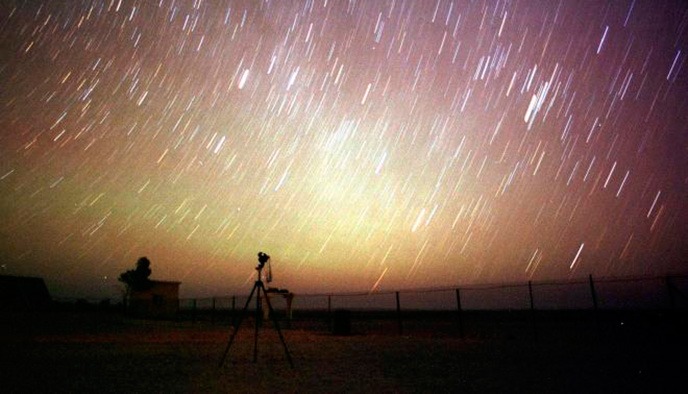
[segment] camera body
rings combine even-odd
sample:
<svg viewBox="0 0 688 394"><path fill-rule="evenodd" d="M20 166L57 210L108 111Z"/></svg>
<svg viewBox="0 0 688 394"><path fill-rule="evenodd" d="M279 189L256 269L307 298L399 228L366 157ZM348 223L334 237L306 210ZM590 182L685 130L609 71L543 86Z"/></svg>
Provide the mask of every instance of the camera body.
<svg viewBox="0 0 688 394"><path fill-rule="evenodd" d="M267 263L269 261L270 257L269 255L263 252L259 252L258 254L258 258L259 264L256 268L258 270L262 269L266 262Z"/></svg>

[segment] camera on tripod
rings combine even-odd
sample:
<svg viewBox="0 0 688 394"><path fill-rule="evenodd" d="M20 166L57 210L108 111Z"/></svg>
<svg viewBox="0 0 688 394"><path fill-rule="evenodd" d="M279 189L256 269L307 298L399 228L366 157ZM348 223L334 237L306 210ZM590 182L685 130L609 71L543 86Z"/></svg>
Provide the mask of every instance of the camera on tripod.
<svg viewBox="0 0 688 394"><path fill-rule="evenodd" d="M255 321L255 328L254 347L253 362L257 362L258 350L258 329L260 325L261 318L261 291L269 311L269 315L272 320L284 348L285 354L289 363L292 368L294 367L292 359L281 331L268 296L268 290L261 279L262 270L267 262L268 271L266 277L268 283L272 281L271 268L269 262L270 256L263 252L258 252L258 259L259 263L256 268L257 272L257 279L247 299L244 307L229 340L219 364L219 368L223 365L227 355L243 320L250 302L255 294L256 296ZM289 303L292 301L289 298Z"/></svg>

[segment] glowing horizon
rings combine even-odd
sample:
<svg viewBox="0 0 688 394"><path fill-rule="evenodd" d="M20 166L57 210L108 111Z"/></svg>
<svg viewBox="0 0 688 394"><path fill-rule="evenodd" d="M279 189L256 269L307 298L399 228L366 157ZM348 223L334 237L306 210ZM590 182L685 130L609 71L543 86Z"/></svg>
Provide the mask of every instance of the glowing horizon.
<svg viewBox="0 0 688 394"><path fill-rule="evenodd" d="M182 295L219 295L242 291L251 284L258 250L271 254L277 285L295 291L364 291L520 280L686 272L688 162L686 44L687 7L647 1L579 5L541 1L474 2L444 1L145 2L31 3L6 6L0 17L0 39L3 45L0 138L0 204L2 273L44 277L54 294L107 296L117 292L117 276L145 255L151 260L152 278L182 281Z"/></svg>

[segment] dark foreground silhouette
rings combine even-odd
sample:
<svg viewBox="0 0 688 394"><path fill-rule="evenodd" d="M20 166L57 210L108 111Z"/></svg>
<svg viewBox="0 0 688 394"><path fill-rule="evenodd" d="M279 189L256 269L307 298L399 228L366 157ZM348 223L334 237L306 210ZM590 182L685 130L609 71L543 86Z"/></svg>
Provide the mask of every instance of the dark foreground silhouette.
<svg viewBox="0 0 688 394"><path fill-rule="evenodd" d="M684 331L656 330L640 325L620 326L599 332L595 329L578 331L578 326L568 327L566 321L551 323L562 331L542 331L535 341L527 329L523 334L501 335L496 327L488 336L469 331L465 337L433 334L432 321L424 322L424 334L397 335L394 329L376 329L376 325L388 323L369 320L356 326L354 336L336 336L316 327L327 326L323 321L297 321L294 328L284 331L296 368L290 369L276 331L262 330L259 359L253 363L253 329L242 330L237 334L231 357L221 369L216 364L226 344L229 325L219 324L129 319L117 313L64 311L32 317L11 316L16 324L3 323L0 338L0 354L3 378L3 392L366 392L374 391L397 392L671 392L683 383L684 366L676 360L684 359L687 339ZM253 320L248 318L245 324L252 328Z"/></svg>

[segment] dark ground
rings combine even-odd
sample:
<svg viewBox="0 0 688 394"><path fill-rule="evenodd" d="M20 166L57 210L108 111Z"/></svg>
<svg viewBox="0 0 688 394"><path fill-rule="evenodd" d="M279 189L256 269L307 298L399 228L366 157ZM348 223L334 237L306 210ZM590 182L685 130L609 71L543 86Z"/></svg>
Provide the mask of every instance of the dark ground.
<svg viewBox="0 0 688 394"><path fill-rule="evenodd" d="M153 321L130 319L115 313L62 311L38 315L6 314L0 327L1 392L22 392L307 392L454 392L603 393L632 392L661 393L685 390L685 367L688 333L673 326L655 327L653 322L605 322L602 327L587 321L579 327L560 317L540 318L536 332L530 324L501 325L492 330L476 330L481 326L474 321L466 320L467 333L463 339L455 334L449 335L441 320L422 319L404 323L404 335L398 335L396 322L369 320L353 324L354 335L334 336L328 333L326 322L301 320L283 331L296 368L290 369L275 330L268 323L260 330L258 363L252 363L253 321L247 320L242 327L223 367L217 368L231 331L226 323Z"/></svg>

